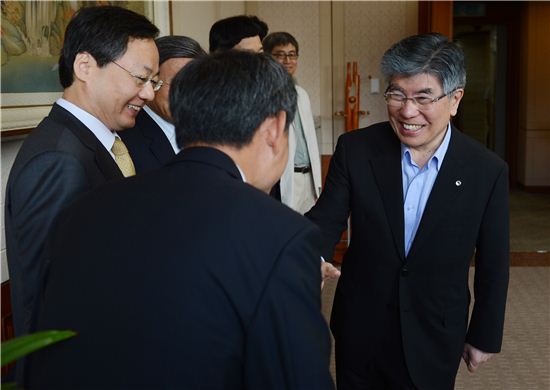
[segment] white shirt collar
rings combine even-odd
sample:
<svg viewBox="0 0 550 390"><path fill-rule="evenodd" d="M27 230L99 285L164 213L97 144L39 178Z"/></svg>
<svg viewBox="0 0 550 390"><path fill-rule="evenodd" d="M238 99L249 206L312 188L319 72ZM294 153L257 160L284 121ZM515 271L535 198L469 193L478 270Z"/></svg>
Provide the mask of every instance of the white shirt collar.
<svg viewBox="0 0 550 390"><path fill-rule="evenodd" d="M107 128L98 118L74 104L63 98L59 98L56 103L71 113L87 127L111 155L114 159L114 156L111 150L115 140L115 135L116 133Z"/></svg>
<svg viewBox="0 0 550 390"><path fill-rule="evenodd" d="M235 164L237 168L238 169L243 181L243 182L247 183L245 175L241 168L235 163Z"/></svg>

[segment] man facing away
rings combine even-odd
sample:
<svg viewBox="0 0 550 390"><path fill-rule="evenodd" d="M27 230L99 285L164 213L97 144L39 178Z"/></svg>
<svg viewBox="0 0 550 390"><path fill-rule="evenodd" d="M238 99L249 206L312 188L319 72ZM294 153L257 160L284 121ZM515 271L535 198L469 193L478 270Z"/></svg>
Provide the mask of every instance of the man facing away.
<svg viewBox="0 0 550 390"><path fill-rule="evenodd" d="M38 329L74 329L78 336L33 354L30 364L30 387L70 388L111 386L118 388L299 389L329 389L333 387L329 371L330 340L327 326L320 311L319 231L313 224L266 194L282 174L288 158L288 127L294 117L297 96L291 76L270 57L243 51L228 51L194 60L179 72L171 84L170 105L178 141L184 148L170 163L156 171L105 186L84 197L60 217L60 226L51 243L51 265ZM111 215L116 215L116 223L105 222Z"/></svg>
<svg viewBox="0 0 550 390"><path fill-rule="evenodd" d="M438 33L407 37L393 46L382 57L382 71L389 83L385 95L389 121L345 134L340 137L332 159L323 193L307 216L321 227L326 245L325 256L330 256L351 214L351 242L343 261L342 272L335 295L330 328L335 336L337 383L340 389L453 389L461 356L473 372L493 354L500 352L509 273L508 200L508 168L500 158L453 127L450 121L457 111L466 83L464 54L458 46ZM472 314L468 322L469 297L468 277L471 259L475 258L474 300Z"/></svg>
<svg viewBox="0 0 550 390"><path fill-rule="evenodd" d="M139 113L136 118L136 123L134 127L121 132L121 137L128 149L134 163L137 174L157 169L164 165L180 151L176 141L175 130L169 106L169 92L172 81L178 71L195 58L206 54L197 41L185 36L165 36L155 40L159 53L159 77L163 82L162 86L155 95L154 100L148 103Z"/></svg>
<svg viewBox="0 0 550 390"><path fill-rule="evenodd" d="M262 45L262 41L268 33L268 25L255 16L239 15L219 20L212 25L209 34L209 49L210 53L235 49L252 51L257 53L263 51Z"/></svg>
<svg viewBox="0 0 550 390"><path fill-rule="evenodd" d="M289 129L289 161L279 183L272 190L272 195L290 207L302 214L311 209L320 195L322 183L321 174L321 163L314 123L309 96L304 89L296 85L298 97L298 107L295 118ZM299 46L297 40L290 34L286 32L276 32L268 35L263 41L264 51L270 54L294 77L297 70L299 53Z"/></svg>
<svg viewBox="0 0 550 390"><path fill-rule="evenodd" d="M145 17L119 7L87 7L78 11L67 27L59 63L59 77L64 90L63 95L53 106L49 114L25 140L16 158L8 180L5 211L7 257L10 277L15 334L19 336L29 332L34 303L40 286L45 242L58 213L80 195L106 182L134 174L133 164L115 132L134 126L136 117L147 101L153 101L155 89L160 86L158 78L158 52L154 42L159 30Z"/></svg>
<svg viewBox="0 0 550 390"><path fill-rule="evenodd" d="M268 30L268 25L254 16L239 15L217 21L211 28L209 37L210 41L210 53L232 50L244 50L258 53L263 51L262 41L266 35ZM284 194L282 197L279 181L274 184L272 188L268 190L274 198L281 200L283 197L283 203L296 210L302 213L308 210L312 205L306 197L304 203L310 206L308 207L303 205L299 206L291 200L292 194L298 195L300 191L293 191L294 185L288 183L292 181L291 176L295 153L295 143L294 128L291 124L289 140L290 148L290 158L282 178L284 181L283 188ZM333 279L339 277L340 271L330 263L323 260L321 263L321 268L323 280L330 278ZM303 110L305 106L309 106L309 98L297 88L298 98L298 105L297 116L300 116L300 111L304 111L304 118L308 117L307 112ZM313 156L318 155L318 150L314 152L311 137L309 143L311 145ZM316 173L317 179L320 183L320 161L319 167ZM300 183L306 186L303 179ZM314 127L312 124L307 127Z"/></svg>

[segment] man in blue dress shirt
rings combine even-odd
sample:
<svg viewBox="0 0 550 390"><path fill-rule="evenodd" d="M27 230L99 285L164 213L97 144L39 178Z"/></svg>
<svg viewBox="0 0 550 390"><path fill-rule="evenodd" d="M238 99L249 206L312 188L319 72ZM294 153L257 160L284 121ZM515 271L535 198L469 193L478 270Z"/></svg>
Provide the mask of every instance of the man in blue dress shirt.
<svg viewBox="0 0 550 390"><path fill-rule="evenodd" d="M337 383L341 389L453 389L456 375L462 357L471 373L501 349L502 336L509 272L508 199L508 166L497 156L453 127L451 119L457 112L466 82L463 50L440 34L427 34L409 37L393 45L382 57L382 71L388 82L385 96L389 121L341 135L332 159L324 189L315 207L306 215L320 226L325 236L324 257L329 259L351 214L351 242L343 261L342 272L335 295L330 328L335 336ZM468 319L470 298L468 275L472 258L476 260L473 313Z"/></svg>

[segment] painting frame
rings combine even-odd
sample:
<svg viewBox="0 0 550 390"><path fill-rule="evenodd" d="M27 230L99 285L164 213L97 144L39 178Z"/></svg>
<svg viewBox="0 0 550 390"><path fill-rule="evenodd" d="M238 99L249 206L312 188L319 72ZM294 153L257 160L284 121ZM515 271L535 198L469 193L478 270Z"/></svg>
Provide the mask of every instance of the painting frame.
<svg viewBox="0 0 550 390"><path fill-rule="evenodd" d="M1 116L1 138L25 135L31 132L49 112L53 104L57 98L61 97L62 92L40 92L34 93L2 93L0 102ZM169 0L156 0L146 2L146 10L145 15L159 28L160 32L159 36L162 36L171 34L171 9Z"/></svg>

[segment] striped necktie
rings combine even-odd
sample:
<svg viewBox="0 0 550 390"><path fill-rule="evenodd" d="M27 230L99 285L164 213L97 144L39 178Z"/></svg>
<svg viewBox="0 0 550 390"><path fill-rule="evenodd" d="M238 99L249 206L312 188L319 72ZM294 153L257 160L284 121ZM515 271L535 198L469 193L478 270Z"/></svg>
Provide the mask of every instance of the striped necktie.
<svg viewBox="0 0 550 390"><path fill-rule="evenodd" d="M115 141L113 145L111 150L115 156L115 161L125 178L136 174L134 165L131 158L127 148L123 142L119 137L115 137Z"/></svg>

